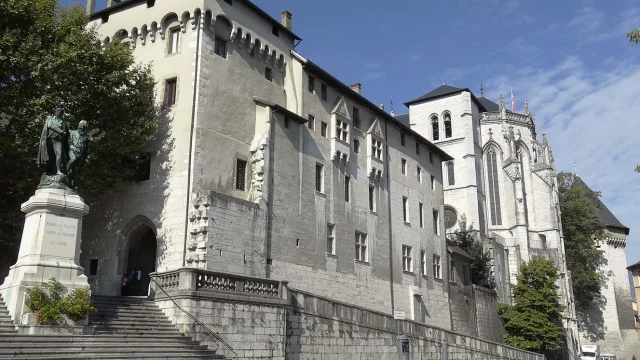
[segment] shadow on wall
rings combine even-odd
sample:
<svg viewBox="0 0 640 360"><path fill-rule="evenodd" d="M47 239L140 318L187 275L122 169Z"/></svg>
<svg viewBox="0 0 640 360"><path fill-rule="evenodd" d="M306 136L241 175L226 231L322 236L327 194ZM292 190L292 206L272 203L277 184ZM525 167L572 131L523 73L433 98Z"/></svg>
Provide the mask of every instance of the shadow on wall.
<svg viewBox="0 0 640 360"><path fill-rule="evenodd" d="M142 147L142 154L138 159L139 173L131 179L119 183L105 195L97 198L87 198L86 201L92 209L84 220L83 227L82 261L86 265L88 259L95 258L99 259L100 266L106 268L117 264L118 276L122 276L127 261L125 257L130 243L134 236L125 236L125 232L137 235L139 228L126 230L138 217L147 218L156 226L150 230L162 229L163 213L167 200L168 187L173 166L172 152L175 146L175 140L171 130L173 119L168 109L163 106L158 108L158 128L152 140ZM157 237L156 264L161 264L165 258L167 246L161 231ZM101 284L102 281L114 281L101 276L90 279L92 290L99 289L104 290L109 289L111 284ZM107 239L105 234L118 234L114 239ZM134 202L136 211L140 211L140 214L131 212ZM112 257L117 257L116 262L111 262ZM115 281L120 281L119 277Z"/></svg>
<svg viewBox="0 0 640 360"><path fill-rule="evenodd" d="M596 342L604 339L604 336L607 329L604 324L604 310L608 300L602 295L597 295L594 299L590 307L587 311L577 311L578 325L580 330L587 339L592 342ZM599 271L601 289L604 290L608 285L608 279L612 276L612 272ZM603 258L601 265L605 267L608 263L607 259Z"/></svg>

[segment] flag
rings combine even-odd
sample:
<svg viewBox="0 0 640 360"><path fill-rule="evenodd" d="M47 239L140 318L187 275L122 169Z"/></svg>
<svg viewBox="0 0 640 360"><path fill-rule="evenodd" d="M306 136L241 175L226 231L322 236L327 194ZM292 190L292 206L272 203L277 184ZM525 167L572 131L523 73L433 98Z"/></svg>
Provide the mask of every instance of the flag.
<svg viewBox="0 0 640 360"><path fill-rule="evenodd" d="M511 88L511 103L512 111L516 111L515 105L515 101L513 93L513 91Z"/></svg>

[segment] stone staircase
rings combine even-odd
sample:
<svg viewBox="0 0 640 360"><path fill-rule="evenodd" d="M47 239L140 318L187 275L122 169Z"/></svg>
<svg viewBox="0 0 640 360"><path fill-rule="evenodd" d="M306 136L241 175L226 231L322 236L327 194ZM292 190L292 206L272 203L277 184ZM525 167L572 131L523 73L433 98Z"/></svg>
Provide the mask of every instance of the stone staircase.
<svg viewBox="0 0 640 360"><path fill-rule="evenodd" d="M89 322L95 329L95 335L20 335L0 332L0 359L224 359L223 355L218 355L212 350L185 336L175 327L152 301L141 298L93 296L93 302L98 312L90 315Z"/></svg>
<svg viewBox="0 0 640 360"><path fill-rule="evenodd" d="M0 295L0 334L9 334L17 332L16 328L11 318L4 302L3 298Z"/></svg>

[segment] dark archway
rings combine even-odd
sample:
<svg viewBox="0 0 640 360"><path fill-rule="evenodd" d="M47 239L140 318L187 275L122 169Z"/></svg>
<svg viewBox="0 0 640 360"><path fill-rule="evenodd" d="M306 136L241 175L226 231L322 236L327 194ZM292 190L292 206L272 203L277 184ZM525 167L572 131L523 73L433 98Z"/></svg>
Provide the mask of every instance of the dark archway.
<svg viewBox="0 0 640 360"><path fill-rule="evenodd" d="M147 296L150 282L150 278L149 274L155 271L156 267L157 249L157 242L155 233L151 228L145 227L143 231L135 231L129 242L128 257L124 275L129 276L129 287L128 296Z"/></svg>

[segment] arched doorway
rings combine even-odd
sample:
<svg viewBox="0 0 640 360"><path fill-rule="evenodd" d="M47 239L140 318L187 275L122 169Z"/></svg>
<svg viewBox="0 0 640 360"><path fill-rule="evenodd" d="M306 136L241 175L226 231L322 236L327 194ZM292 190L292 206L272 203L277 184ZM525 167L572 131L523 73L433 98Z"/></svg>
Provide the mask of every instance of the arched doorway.
<svg viewBox="0 0 640 360"><path fill-rule="evenodd" d="M147 296L150 282L150 278L149 274L155 271L156 265L157 242L155 232L150 228L142 225L142 229L133 233L129 241L127 261L124 274L129 277L129 285L128 294L123 292L122 295L135 296Z"/></svg>

